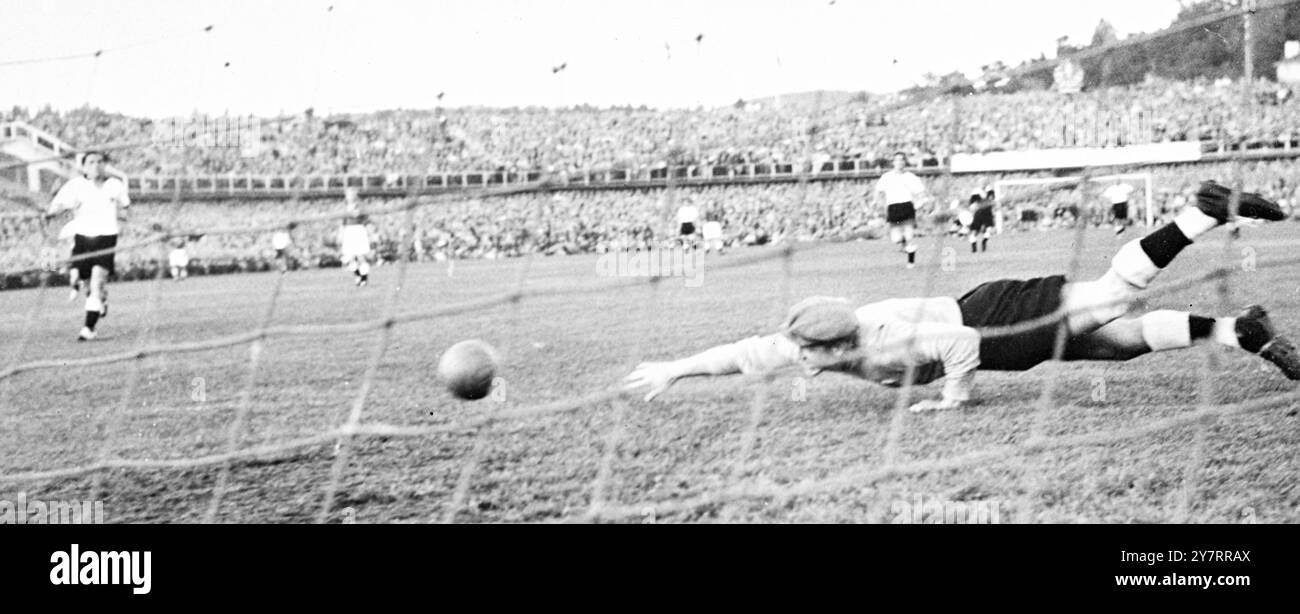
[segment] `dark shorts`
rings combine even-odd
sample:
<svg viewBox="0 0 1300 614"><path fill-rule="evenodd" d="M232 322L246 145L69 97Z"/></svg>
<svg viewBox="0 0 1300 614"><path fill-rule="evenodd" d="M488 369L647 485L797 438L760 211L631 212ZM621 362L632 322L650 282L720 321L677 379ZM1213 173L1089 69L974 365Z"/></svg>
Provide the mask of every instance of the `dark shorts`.
<svg viewBox="0 0 1300 614"><path fill-rule="evenodd" d="M688 222L680 224L680 236L689 236L695 234L695 224Z"/></svg>
<svg viewBox="0 0 1300 614"><path fill-rule="evenodd" d="M916 217L914 204L910 202L889 204L886 209L886 221L890 224L897 224L914 223Z"/></svg>
<svg viewBox="0 0 1300 614"><path fill-rule="evenodd" d="M1042 317L1052 313L1060 307L1062 300L1062 290L1066 282L1063 275L1023 280L998 280L982 284L958 299L964 325L975 328L1008 326ZM1053 358L1058 327L1055 322L1034 329L1006 336L982 337L980 344L980 369L1019 371L1026 370Z"/></svg>
<svg viewBox="0 0 1300 614"><path fill-rule="evenodd" d="M107 235L90 237L77 234L74 238L74 244L71 254L73 258L83 254L115 248L117 241L117 235ZM76 269L82 279L89 280L94 266L99 266L105 269L110 274L114 272L114 261L115 251L83 259L77 260L71 263L72 267Z"/></svg>
<svg viewBox="0 0 1300 614"><path fill-rule="evenodd" d="M1117 203L1112 205L1111 210L1112 217L1118 220L1128 220L1128 202L1124 203Z"/></svg>
<svg viewBox="0 0 1300 614"><path fill-rule="evenodd" d="M285 256L285 250L283 249L275 249L275 258L279 259Z"/></svg>
<svg viewBox="0 0 1300 614"><path fill-rule="evenodd" d="M994 215L991 207L982 207L977 209L974 213L970 227L973 232L980 232L986 229L993 228L995 225Z"/></svg>

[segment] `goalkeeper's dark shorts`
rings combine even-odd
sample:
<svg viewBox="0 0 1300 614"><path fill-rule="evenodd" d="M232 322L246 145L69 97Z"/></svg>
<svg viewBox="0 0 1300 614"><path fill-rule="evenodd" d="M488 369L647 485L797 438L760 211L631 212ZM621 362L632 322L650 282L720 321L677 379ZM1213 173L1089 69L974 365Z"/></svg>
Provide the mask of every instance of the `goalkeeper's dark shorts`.
<svg viewBox="0 0 1300 614"><path fill-rule="evenodd" d="M1004 279L981 284L960 298L958 302L964 326L975 328L1001 327L1016 325L1049 315L1059 309L1062 303L1062 291L1066 283L1065 276L1057 275L1025 280ZM1053 358L1058 326L1055 321L1029 330L1001 336L987 336L981 331L980 354L980 370L1023 371Z"/></svg>
<svg viewBox="0 0 1300 614"><path fill-rule="evenodd" d="M75 258L81 255L106 250L111 250L116 247L117 235L87 236L76 234L71 255ZM108 274L114 273L115 251L109 252L73 261L71 267L77 269L82 280L89 280L92 274L94 265L104 268Z"/></svg>

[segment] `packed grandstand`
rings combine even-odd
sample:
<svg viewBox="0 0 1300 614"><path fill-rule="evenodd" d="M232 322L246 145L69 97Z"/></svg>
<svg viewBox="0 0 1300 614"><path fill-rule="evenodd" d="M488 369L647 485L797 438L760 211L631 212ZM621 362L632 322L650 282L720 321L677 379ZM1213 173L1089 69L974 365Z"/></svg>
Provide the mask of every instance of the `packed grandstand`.
<svg viewBox="0 0 1300 614"><path fill-rule="evenodd" d="M133 179L133 196L142 178L153 178L157 189L169 178L224 177L228 188L245 176L282 176L283 197L264 199L213 196L137 199L132 221L135 228L202 229L233 220L253 227L289 217L342 211L340 197L291 198L289 184L320 176L380 176L481 173L521 179L611 173L626 179L662 179L669 168L707 179L669 194L662 186L596 190L581 186L484 200L464 200L417 209L414 235L408 243L399 237L397 215L374 219L379 261L397 260L399 242L418 260L514 257L525 253L570 254L651 247L670 238L671 209L682 201L723 210L724 243L733 246L812 240L846 240L877 237L884 218L870 199L871 183L896 151L907 154L912 165L931 170L932 214L956 205L973 191L1009 177L1047 176L1052 173L946 174L954 155L1046 149L1192 143L1211 155L1198 164L1145 166L1153 176L1152 208L1157 219L1177 213L1200 178L1211 176L1233 179L1232 151L1249 151L1254 159L1244 164L1245 182L1293 212L1297 198L1293 169L1300 146L1300 102L1289 87L1261 78L1247 85L1227 78L1175 80L1148 75L1142 82L1063 93L1053 88L942 92L931 96L851 95L764 99L709 109L593 108L439 108L328 115L308 111L278 118L239 118L250 130L235 147L179 147L160 135L178 119L129 117L90 107L61 111L15 107L2 112L0 125L24 125L76 146L130 144L114 151L114 166ZM5 287L31 285L43 270L52 271L64 250L37 219L0 216ZM1030 200L1001 199L1010 230L1046 229L1078 223L1103 223L1101 197L1080 187L1047 191ZM272 250L266 235L224 235L191 242L192 269L197 273L268 269ZM334 227L323 223L295 229L295 267L335 265ZM124 277L152 274L159 254L139 250L118 255ZM757 169L779 169L808 181L753 181ZM219 119L198 116L178 120L192 126ZM853 173L815 177L823 169L853 169ZM372 194L366 206L384 206L386 196Z"/></svg>

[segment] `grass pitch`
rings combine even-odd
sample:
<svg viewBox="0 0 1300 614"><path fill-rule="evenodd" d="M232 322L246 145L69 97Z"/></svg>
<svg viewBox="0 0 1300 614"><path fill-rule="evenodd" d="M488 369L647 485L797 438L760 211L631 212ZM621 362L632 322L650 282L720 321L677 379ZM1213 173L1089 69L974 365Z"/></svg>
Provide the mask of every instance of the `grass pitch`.
<svg viewBox="0 0 1300 614"><path fill-rule="evenodd" d="M677 504L745 483L815 484L846 469L879 467L898 392L835 374L801 382L792 371L760 383L737 378L684 380L654 403L617 399L480 426L456 427L494 413L572 399L614 387L640 360L664 360L775 328L789 303L812 294L847 296L858 303L926 293L959 295L982 281L1067 272L1075 232L1053 231L995 236L989 253L971 255L965 241L924 239L916 271L902 268L903 257L882 241L821 245L792 256L787 277L780 259L726 269L712 267L775 248L751 248L706 260L698 288L677 277L600 292L525 297L521 302L397 326L363 407L362 422L449 429L422 437L355 438L330 522L546 522L578 519L590 508L598 482L604 502L641 511L621 518L624 522L899 522L912 503L980 504L1001 522L1300 522L1297 402L1114 443L1042 450L957 469L816 488L798 496L722 498L683 508ZM190 353L153 355L103 366L29 371L0 381L0 474L84 466L101 458L182 459L222 453L249 377L250 347L242 346ZM1295 389L1268 363L1244 352L1209 347L1149 355L1129 362L1045 364L1025 373L980 373L974 386L979 403L957 411L903 416L897 450L900 462L944 458L1024 442L1037 419L1048 437L1121 430L1215 405L1278 395ZM180 343L253 331L267 310L275 273L160 281L152 313L149 282L112 285L109 311L96 342L77 344L81 302L66 302L66 289L0 292L0 345L6 364L122 353L152 343ZM252 381L250 415L237 436L240 449L314 435L343 423L357 398L380 331L268 338ZM114 469L42 481L0 482L0 499L88 500L98 479L108 522L198 522L209 508L221 464L183 468ZM1298 254L1300 228L1290 223L1247 229L1226 255L1219 232L1185 251L1156 285L1201 274L1226 259L1240 271L1229 280L1233 311L1254 301L1267 305L1281 331L1300 338L1300 266L1263 266ZM223 522L310 522L317 518L335 458L332 442L234 461L216 520ZM362 289L339 269L290 273L273 311L273 325L334 324L381 318L397 271L381 266ZM526 260L412 264L395 308L400 315L513 291ZM484 338L504 356L496 397L476 402L455 401L433 378L441 350L466 338ZM537 258L528 266L524 290L590 290L617 281L600 276L596 256ZM1105 229L1086 232L1077 279L1100 275L1122 241ZM1222 315L1218 289L1210 283L1151 301L1148 306ZM940 393L934 384L913 391L913 399Z"/></svg>

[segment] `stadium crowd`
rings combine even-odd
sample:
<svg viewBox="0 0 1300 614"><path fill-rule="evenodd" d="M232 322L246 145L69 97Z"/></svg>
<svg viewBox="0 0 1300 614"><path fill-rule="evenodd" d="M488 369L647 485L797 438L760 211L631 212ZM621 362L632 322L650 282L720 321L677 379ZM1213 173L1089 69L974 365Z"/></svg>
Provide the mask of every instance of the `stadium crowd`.
<svg viewBox="0 0 1300 614"><path fill-rule="evenodd" d="M724 242L730 247L816 240L842 241L880 236L884 227L883 213L870 199L871 181L846 180L679 188L670 193L665 190L596 190L525 193L485 200L422 196L409 241L399 212L370 216L375 255L381 263L399 260L401 245L409 246L408 256L418 261L516 257L532 253L549 255L595 253L677 245L676 209L683 204L721 211ZM322 214L341 214L346 207L340 198L292 201L225 201L141 202L134 206L124 244L142 239L155 227L194 235L187 248L196 274L268 269L275 266L269 231L204 235L207 230L232 227L255 228ZM1105 224L1108 207L1097 184L1047 189L1025 186L997 195L1008 232L1073 227L1079 220L1096 225ZM44 223L32 218L0 216L0 259L7 274L53 271L70 246L57 239L59 220ZM1232 163L1152 167L1156 219L1169 219L1188 203L1199 182L1210 176L1230 183L1235 169ZM1295 177L1296 160L1288 159L1244 163L1245 182L1295 215L1300 196ZM924 181L932 198L921 209L926 218L964 206L971 192L982 191L999 179L1028 178L1031 174L937 176ZM338 261L338 222L300 223L293 229L295 267L336 266ZM123 251L117 260L126 278L154 275L167 255L160 245ZM1146 196L1142 182L1133 182L1135 214L1140 220ZM397 208L398 200L367 199L365 209ZM932 232L948 228L941 222L922 226Z"/></svg>
<svg viewBox="0 0 1300 614"><path fill-rule="evenodd" d="M13 107L0 120L26 122L76 146L132 143L115 152L115 166L133 175L246 174L378 174L488 171L557 173L622 168L638 176L671 166L791 165L796 168L821 168L822 163L849 160L883 169L894 151L907 152L914 165L936 166L953 153L1188 141L1300 148L1300 103L1289 91L1265 80L1252 85L1245 110L1241 85L1227 80L1166 81L1150 78L1145 83L1065 94L1047 90L938 96L925 101L863 96L752 102L714 109L574 108L443 108L322 116L310 112L275 119L243 118L219 146L178 147L177 121L187 131L212 118L140 119L86 107L63 112ZM653 247L674 240L676 208L685 203L722 212L725 243L731 246L807 240L846 240L877 235L885 223L870 199L870 181L846 180L695 187L674 190L569 191L523 194L485 201L444 199L418 208L413 237L404 236L396 215L376 216L371 222L381 260L395 260L404 244L416 259L503 258L529 253L570 254ZM237 223L250 228L296 217L343 211L340 200L316 199L296 201L138 203L127 235L155 225L202 234L202 229ZM1020 188L998 196L1003 215L1013 230L1104 223L1105 209L1092 186L1031 190ZM51 223L0 214L0 272L51 270L66 251ZM196 266L230 270L267 268L272 251L265 235L235 232L193 240L188 248ZM1153 167L1157 218L1170 216L1186 203L1196 183L1208 175L1231 180L1232 164ZM1291 211L1298 205L1294 158L1247 163L1246 182ZM926 181L935 198L923 212L929 214L961 207L971 191L1003 178L1035 176L1025 173L999 176L937 176ZM337 226L310 223L295 229L295 256L301 266L328 266L335 259ZM124 271L147 270L162 256L152 248L123 252ZM393 203L369 200L367 209ZM11 202L0 213L22 210Z"/></svg>
<svg viewBox="0 0 1300 614"><path fill-rule="evenodd" d="M938 165L953 153L1202 140L1211 146L1244 143L1271 146L1300 146L1300 103L1290 91L1264 80L1253 85L1251 106L1243 110L1241 85L1227 80L1166 81L1152 78L1141 84L1064 94L1049 90L941 96L905 104L895 97L852 97L825 104L761 102L711 109L593 108L433 108L318 117L312 111L278 119L241 118L241 134L220 146L177 148L173 122L134 118L86 107L63 112L14 107L0 121L22 120L77 146L112 143L150 143L121 151L118 166L132 175L219 174L364 174L465 172L480 171L570 173L616 169L642 173L671 166L717 166L799 164L852 161L883 168L894 151L903 151L924 165ZM216 118L181 118L181 123L191 127Z"/></svg>

